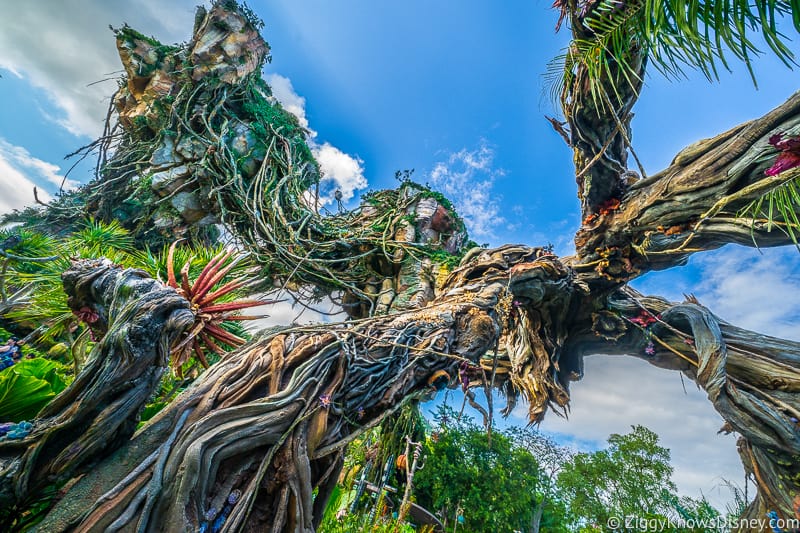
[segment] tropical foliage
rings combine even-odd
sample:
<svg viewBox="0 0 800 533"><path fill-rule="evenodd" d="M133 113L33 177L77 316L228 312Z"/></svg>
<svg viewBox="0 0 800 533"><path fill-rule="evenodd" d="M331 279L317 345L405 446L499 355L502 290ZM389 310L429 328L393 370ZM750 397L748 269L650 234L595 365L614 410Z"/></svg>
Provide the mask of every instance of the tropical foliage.
<svg viewBox="0 0 800 533"><path fill-rule="evenodd" d="M90 309L70 310L62 286L61 275L75 259L102 257L120 266L140 269L170 285L192 302L197 324L173 347L172 365L176 375L165 375L161 390L142 413L143 420L150 418L191 381L183 379L184 373L195 378L201 365L205 369L232 348L242 344L249 335L242 325L242 321L261 317L241 315L239 310L270 302L240 299L254 290L250 277L252 265L247 257L225 250L222 246L204 247L179 246L176 241L167 251L136 250L130 233L117 222L104 223L96 220L86 220L74 233L58 239L23 228L0 231L6 255L0 279L4 305L9 306L2 318L18 331L28 334L29 345L25 347L26 354L40 357L28 359L0 373L0 421L16 421L30 419L57 394L63 390L84 363L86 355L96 340L94 324L97 315ZM72 368L45 358L31 346L54 347L51 351L55 358L72 360Z"/></svg>
<svg viewBox="0 0 800 533"><path fill-rule="evenodd" d="M71 369L67 366L54 361L39 357L31 359L24 358L13 366L0 371L0 422L19 422L33 419L41 409L56 395L66 388L72 380Z"/></svg>
<svg viewBox="0 0 800 533"><path fill-rule="evenodd" d="M752 74L752 58L762 51L757 44L759 35L773 53L787 65L796 63L785 32L791 23L800 32L800 16L787 0L767 0L763 2L750 2L743 0L582 0L576 10L568 0L558 0L554 5L560 9L562 21L570 11L578 14L571 21L575 38L561 59L564 64L565 85L569 85L579 67L586 69L593 94L602 89L601 80L625 79L633 87L638 87L642 72L639 65L631 61L632 56L645 56L652 65L666 76L675 78L685 75L685 67L697 68L710 80L717 79L720 67L728 68L730 56L743 61ZM619 67L621 76L613 74Z"/></svg>
<svg viewBox="0 0 800 533"><path fill-rule="evenodd" d="M735 504L723 511L718 510L702 495L698 498L680 495L671 478L670 452L660 444L657 434L642 426L634 426L629 434L611 434L605 448L589 452L579 452L532 428L513 427L490 431L445 405L440 405L427 426L421 460L422 468L415 473L413 495L415 503L436 515L448 531L476 532L493 531L602 533L609 530L606 526L612 518L629 517L662 524L663 530L669 533L688 531L725 531L716 527L688 529L680 525L687 523L730 524L747 506L742 491L732 483L723 481L731 490ZM352 505L358 478L366 474L370 479L384 475L384 462L374 462L382 432L373 431L352 443L345 460L345 469L332 495L320 528L323 533L351 531L403 531L408 525L395 521L396 507L384 505L378 497L364 498L357 507ZM406 474L400 468L388 478L395 494L401 494ZM394 434L383 435L390 440Z"/></svg>
<svg viewBox="0 0 800 533"><path fill-rule="evenodd" d="M485 429L475 424L469 417L463 416L446 407L440 407L436 416L436 426L426 444L424 466L415 477L417 502L424 507L437 512L450 527L457 525L458 531L529 531L546 481L535 456L515 441L509 433L493 430L489 438ZM564 506L560 501L550 501L541 520L544 531L567 531L557 525L564 522Z"/></svg>

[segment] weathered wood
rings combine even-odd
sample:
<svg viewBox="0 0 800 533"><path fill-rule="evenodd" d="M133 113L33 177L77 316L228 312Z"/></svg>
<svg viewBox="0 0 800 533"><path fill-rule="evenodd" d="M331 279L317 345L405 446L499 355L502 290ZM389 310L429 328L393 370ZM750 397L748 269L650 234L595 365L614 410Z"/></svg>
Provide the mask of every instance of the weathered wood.
<svg viewBox="0 0 800 533"><path fill-rule="evenodd" d="M508 246L476 255L451 274L437 299L420 309L343 324L290 328L262 336L213 366L116 454L100 462L75 485L38 528L42 531L100 531L104 530L175 531L195 530L218 517L230 495L233 499L223 531L311 531L323 506L313 503L312 490L327 487L337 475L347 443L399 407L406 398L433 391L428 379L444 370L453 382L466 365L476 371L479 358L499 344L513 357L512 379L532 401L532 416L541 416L549 403L565 404L566 393L557 381L556 360L564 332L547 319L537 328L529 328L529 316L560 316L570 301L570 274L555 257L540 249ZM542 377L537 383L525 379L533 366ZM113 464L128 456L128 469L123 472ZM511 332L525 336L525 342L509 342Z"/></svg>
<svg viewBox="0 0 800 533"><path fill-rule="evenodd" d="M3 521L10 521L48 486L58 487L73 477L83 474L91 463L126 442L134 432L141 410L157 388L167 364L170 346L175 338L195 320L188 302L174 291L138 270L122 269L105 260L78 262L62 276L70 307L75 312L90 312L98 318L90 324L94 334L102 337L91 352L88 362L70 386L45 407L35 420L32 432L24 440L0 442L0 505Z"/></svg>

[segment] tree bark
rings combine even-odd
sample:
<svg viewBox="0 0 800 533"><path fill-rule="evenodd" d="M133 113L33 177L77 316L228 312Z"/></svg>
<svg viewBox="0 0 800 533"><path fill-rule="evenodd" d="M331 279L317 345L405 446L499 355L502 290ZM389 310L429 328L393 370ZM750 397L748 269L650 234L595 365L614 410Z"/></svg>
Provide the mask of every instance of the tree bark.
<svg viewBox="0 0 800 533"><path fill-rule="evenodd" d="M452 379L474 364L511 329L525 329L526 345L537 344L543 350L562 342L557 333L543 326L534 333L520 316L570 301L557 296L569 293L569 275L557 259L541 250L515 246L485 251L454 272L444 286L442 295L422 309L340 325L291 328L264 335L215 365L114 455L100 462L70 489L69 496L60 502L38 528L42 531L100 531L104 530L179 531L209 527L224 515L223 531L312 531L319 522L329 487L335 482L346 445L361 432L383 419L409 397L434 391L428 380L444 371ZM512 374L526 388L528 364L536 364L544 375L553 374L551 356L540 362L529 352L514 351ZM564 402L557 384L549 376L525 391L542 412L549 401ZM118 467L123 457L128 468Z"/></svg>
<svg viewBox="0 0 800 533"><path fill-rule="evenodd" d="M193 323L194 317L186 300L140 271L119 268L106 261L87 261L76 264L63 275L65 290L69 296L68 302L73 312L96 316L90 325L95 334L103 337L91 353L89 361L70 386L43 409L34 423L33 431L23 440L0 442L0 518L8 528L19 511L23 511L49 487L58 487L86 470L89 464L128 441L135 429L140 411L156 389L166 368L171 344L184 329Z"/></svg>
<svg viewBox="0 0 800 533"><path fill-rule="evenodd" d="M649 271L666 269L683 264L691 253L715 249L729 243L765 247L793 244L791 237L782 227L786 221L776 214L771 225L765 216L741 211L751 202L777 186L800 177L800 169L791 169L771 178L763 173L775 160L779 151L767 142L775 133L800 134L800 91L780 106L759 118L733 128L713 138L700 141L680 152L668 168L646 179L633 183L627 188L619 206L582 227L576 235L577 258L573 263L588 283L618 284Z"/></svg>

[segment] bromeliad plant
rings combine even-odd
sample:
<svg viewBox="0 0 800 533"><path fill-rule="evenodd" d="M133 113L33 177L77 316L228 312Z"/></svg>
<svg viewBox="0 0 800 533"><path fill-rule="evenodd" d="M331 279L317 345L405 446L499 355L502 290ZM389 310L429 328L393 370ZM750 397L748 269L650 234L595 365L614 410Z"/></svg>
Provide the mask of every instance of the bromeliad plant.
<svg viewBox="0 0 800 533"><path fill-rule="evenodd" d="M167 285L173 288L190 302L195 313L195 322L191 329L180 339L172 349L171 364L177 374L181 375L183 367L193 356L204 368L208 368L209 362L205 354L209 351L221 357L226 353L224 346L235 348L245 343L245 339L231 331L235 322L263 318L267 315L243 315L239 313L244 309L276 303L272 300L234 299L252 285L251 270L241 268L241 264L246 261L247 256L231 250L222 250L208 261L194 280L191 280L192 255L186 259L176 276L175 259L178 240L170 246L166 259ZM241 274L229 280L225 279L238 268Z"/></svg>
<svg viewBox="0 0 800 533"><path fill-rule="evenodd" d="M75 259L105 257L120 266L140 269L162 279L191 302L196 316L195 326L173 347L171 363L177 375L182 376L182 367L194 356L201 366L208 367L210 353L215 357L224 355L227 350L243 344L247 335L240 322L263 317L241 315L240 310L272 302L241 298L253 287L250 257L219 248L177 247L177 242L160 253L134 250L131 234L116 222L108 224L94 220L86 220L78 231L59 240L25 230L0 233L4 242L13 243L7 247L16 259L6 259L0 281L0 293L15 293L27 288L26 297L4 313L3 317L28 329L41 325L34 339L49 344L63 340L72 346L76 372L80 369L91 342L96 341L92 325L98 316L89 308L74 313L68 308L61 281L61 275ZM46 262L28 262L26 257L48 256Z"/></svg>

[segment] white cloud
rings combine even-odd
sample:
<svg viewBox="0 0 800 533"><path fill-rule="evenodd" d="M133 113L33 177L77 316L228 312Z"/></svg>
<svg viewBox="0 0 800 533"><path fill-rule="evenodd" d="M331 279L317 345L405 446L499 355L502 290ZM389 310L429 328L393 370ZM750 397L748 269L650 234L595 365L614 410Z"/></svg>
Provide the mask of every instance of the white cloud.
<svg viewBox="0 0 800 533"><path fill-rule="evenodd" d="M34 203L33 189L35 184L16 168L5 158L3 154L0 154L0 214L8 213L16 209L21 209ZM40 200L45 201L51 199L43 190L40 194Z"/></svg>
<svg viewBox="0 0 800 533"><path fill-rule="evenodd" d="M763 333L780 337L800 340L800 301L794 296L800 293L800 252L792 247L759 250L737 246L730 246L698 258L698 266L703 269L703 281L695 292L700 302L722 318L735 325Z"/></svg>
<svg viewBox="0 0 800 533"><path fill-rule="evenodd" d="M267 317L246 323L248 328L252 331L256 331L275 326L288 326L294 324L315 324L329 322L337 322L345 320L346 316L341 307L334 303L331 299L326 297L321 301L311 305L306 298L306 306L298 304L292 294L287 291L275 291L275 292L262 295L260 299L269 300L278 300L277 303L260 306L249 309L247 314L256 315L268 315Z"/></svg>
<svg viewBox="0 0 800 533"><path fill-rule="evenodd" d="M494 151L483 142L478 148L473 150L464 149L450 154L445 161L439 162L435 165L429 176L432 186L440 191L454 203L456 210L463 218L471 235L476 238L490 238L494 236L493 229L506 221L499 215L500 209L496 194L493 190L494 180L503 175L503 171L493 167Z"/></svg>
<svg viewBox="0 0 800 533"><path fill-rule="evenodd" d="M293 114L297 117L300 124L304 129L309 129L309 123L305 112L306 99L296 93L290 80L282 75L274 73L270 73L265 76L266 81L270 85L274 97L280 102L284 109ZM309 130L311 137L315 137L317 133Z"/></svg>
<svg viewBox="0 0 800 533"><path fill-rule="evenodd" d="M65 191L78 184L73 180L65 180L58 166L35 157L22 147L14 145L0 137L0 213L5 213L34 204L33 187L37 186L40 200L46 202L52 198L44 189L57 190L63 183Z"/></svg>
<svg viewBox="0 0 800 533"><path fill-rule="evenodd" d="M122 69L115 47L114 35L107 26L121 27L124 22L151 33L166 43L188 38L192 24L195 0L181 0L166 4L157 0L142 0L134 4L120 0L75 0L70 2L5 2L0 20L0 67L28 81L32 86L42 90L56 110L51 116L54 121L75 135L95 137L101 132L109 98L116 88L114 81L88 85L116 75Z"/></svg>
<svg viewBox="0 0 800 533"><path fill-rule="evenodd" d="M121 0L76 0L72 2L27 3L17 2L4 6L4 15L0 20L0 67L27 81L33 86L43 91L50 103L43 112L49 119L76 135L97 137L101 132L110 96L116 88L114 80L93 84L100 80L118 76L122 68L117 53L113 34L107 26L120 27L124 23L153 35L162 42L171 43L189 38L196 0L183 0L167 3L156 0L142 0L134 6ZM319 145L311 141L310 145L321 166L324 176L321 186L322 203L333 203L335 190L340 189L345 201L353 197L356 190L366 187L362 160L347 154L328 143ZM304 98L296 94L289 78L275 74L266 76L275 96L286 109L297 116L302 126L308 129ZM38 175L47 177L47 168L41 168ZM317 133L309 130L312 138Z"/></svg>
<svg viewBox="0 0 800 533"><path fill-rule="evenodd" d="M320 205L330 205L334 203L336 190L341 191L343 203L352 199L356 191L367 187L367 181L364 175L363 160L356 156L351 156L328 142L319 144L312 139L317 136L317 132L310 129L305 107L306 103L305 98L298 95L289 79L273 72L265 77L272 89L273 95L285 109L297 117L301 125L309 131L308 144L322 171L322 179L320 183Z"/></svg>
<svg viewBox="0 0 800 533"><path fill-rule="evenodd" d="M716 507L723 509L730 499L730 492L719 487L723 478L742 485L744 475L736 449L734 436L716 434L724 422L707 399L704 391L700 390L689 379L684 379L685 391L678 373L657 368L644 361L631 357L613 357L596 355L585 358L585 379L571 386L571 412L567 420L550 413L541 426L542 430L568 436L569 440L594 444L595 448L604 447L610 433L629 433L633 424L643 425L659 434L661 444L671 450L671 464L674 469L673 480L682 494L693 497L705 494ZM527 414L527 406L517 406L513 416L522 420Z"/></svg>
<svg viewBox="0 0 800 533"><path fill-rule="evenodd" d="M78 185L76 181L69 179L60 174L60 167L32 156L25 148L11 144L4 139L0 137L0 156L5 160L7 164L28 175L33 174L39 184L43 179L56 188L67 190Z"/></svg>
<svg viewBox="0 0 800 533"><path fill-rule="evenodd" d="M337 189L342 192L342 201L346 202L354 196L355 191L367 187L367 181L364 176L363 161L357 157L351 156L326 142L321 145L312 145L312 152L320 165L323 177L320 183L320 197L323 203L332 203L334 199L334 194Z"/></svg>

